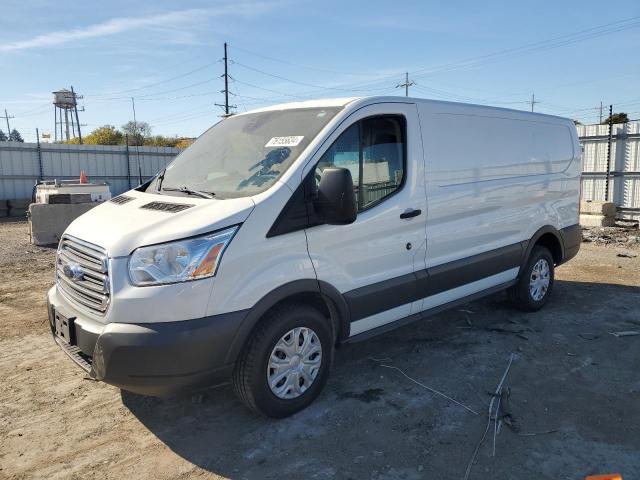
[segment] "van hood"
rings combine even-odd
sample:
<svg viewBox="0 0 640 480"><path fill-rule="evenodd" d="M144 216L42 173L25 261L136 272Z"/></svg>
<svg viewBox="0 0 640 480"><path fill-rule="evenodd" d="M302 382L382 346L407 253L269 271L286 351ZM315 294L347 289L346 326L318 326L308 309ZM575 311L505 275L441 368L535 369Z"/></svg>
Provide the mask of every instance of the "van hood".
<svg viewBox="0 0 640 480"><path fill-rule="evenodd" d="M252 199L248 197L227 199L223 200L153 194L132 190L117 197L113 200L104 202L79 217L70 224L64 233L107 249L110 257L128 256L138 247L171 241L206 233L244 222L248 217L255 205ZM152 202L162 202L152 206Z"/></svg>

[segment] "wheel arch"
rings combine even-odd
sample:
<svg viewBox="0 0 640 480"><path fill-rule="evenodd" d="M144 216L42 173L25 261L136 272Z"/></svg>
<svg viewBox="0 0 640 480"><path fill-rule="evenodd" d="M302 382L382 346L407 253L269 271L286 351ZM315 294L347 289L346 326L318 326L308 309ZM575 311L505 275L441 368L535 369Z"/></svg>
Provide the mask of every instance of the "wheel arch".
<svg viewBox="0 0 640 480"><path fill-rule="evenodd" d="M537 244L545 247L550 251L556 265L562 263L564 256L564 247L561 233L554 226L549 225L539 228L527 243L521 263L521 269L527 262L533 249Z"/></svg>
<svg viewBox="0 0 640 480"><path fill-rule="evenodd" d="M332 328L335 333L336 342L340 342L349 336L349 311L348 306L342 295L329 283L312 279L301 279L279 286L264 296L250 309L239 327L227 353L226 363L234 363L237 359L256 327L268 312L280 305L291 302L299 302L309 304L318 310L330 320Z"/></svg>

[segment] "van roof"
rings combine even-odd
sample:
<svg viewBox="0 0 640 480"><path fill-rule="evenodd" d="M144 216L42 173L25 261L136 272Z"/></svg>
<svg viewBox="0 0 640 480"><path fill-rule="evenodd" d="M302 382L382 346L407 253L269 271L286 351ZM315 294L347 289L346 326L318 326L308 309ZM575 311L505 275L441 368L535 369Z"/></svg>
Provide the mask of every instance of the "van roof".
<svg viewBox="0 0 640 480"><path fill-rule="evenodd" d="M423 98L399 96L363 96L357 97L331 98L308 100L277 104L248 111L244 113L251 113L280 110L304 108L343 107L353 102L364 103L368 103L372 101L387 101L419 103L428 103L450 105L465 105L499 111L505 111L529 115L551 117L557 119L569 120L568 118L555 115L532 112L488 105Z"/></svg>
<svg viewBox="0 0 640 480"><path fill-rule="evenodd" d="M247 113L251 113L267 111L303 108L345 107L350 102L366 97L348 97L346 98L330 98L324 99L306 100L286 103L276 104L247 111Z"/></svg>

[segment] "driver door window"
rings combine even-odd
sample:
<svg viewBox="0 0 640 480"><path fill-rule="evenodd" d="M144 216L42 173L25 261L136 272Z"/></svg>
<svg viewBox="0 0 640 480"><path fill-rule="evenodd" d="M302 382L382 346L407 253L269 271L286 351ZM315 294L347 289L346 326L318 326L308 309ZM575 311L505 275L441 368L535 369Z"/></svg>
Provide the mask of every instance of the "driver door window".
<svg viewBox="0 0 640 480"><path fill-rule="evenodd" d="M401 188L405 170L405 125L404 118L398 115L372 117L361 120L344 131L320 159L315 171L316 183L320 181L324 169L331 167L347 168L351 172L359 210L364 210L378 203Z"/></svg>

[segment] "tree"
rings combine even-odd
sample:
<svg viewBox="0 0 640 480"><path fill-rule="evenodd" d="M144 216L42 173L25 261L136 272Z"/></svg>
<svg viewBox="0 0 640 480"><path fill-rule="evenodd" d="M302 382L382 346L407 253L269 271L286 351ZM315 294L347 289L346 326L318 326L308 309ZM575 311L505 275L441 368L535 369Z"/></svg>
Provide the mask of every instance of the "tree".
<svg viewBox="0 0 640 480"><path fill-rule="evenodd" d="M0 141L7 141L8 139L5 133L0 129Z"/></svg>
<svg viewBox="0 0 640 480"><path fill-rule="evenodd" d="M601 122L602 125L608 124L610 120L610 118L613 124L620 123L625 123L629 122L629 119L627 114L623 112L619 112L621 113L615 113Z"/></svg>
<svg viewBox="0 0 640 480"><path fill-rule="evenodd" d="M167 137L160 135L151 136L144 139L143 144L149 146L173 147L178 141L178 137Z"/></svg>
<svg viewBox="0 0 640 480"><path fill-rule="evenodd" d="M152 127L146 122L136 122L130 121L122 126L122 130L128 135L129 139L129 145L143 145L145 138L151 137L151 133Z"/></svg>
<svg viewBox="0 0 640 480"><path fill-rule="evenodd" d="M83 143L87 144L104 145L116 145L124 143L124 135L112 125L105 125L95 129L88 135L83 138Z"/></svg>
<svg viewBox="0 0 640 480"><path fill-rule="evenodd" d="M182 138L178 140L174 146L175 146L175 148L185 149L191 145L195 140L194 138Z"/></svg>
<svg viewBox="0 0 640 480"><path fill-rule="evenodd" d="M24 141L19 132L15 129L13 129L10 133L9 137L9 141L24 143Z"/></svg>

